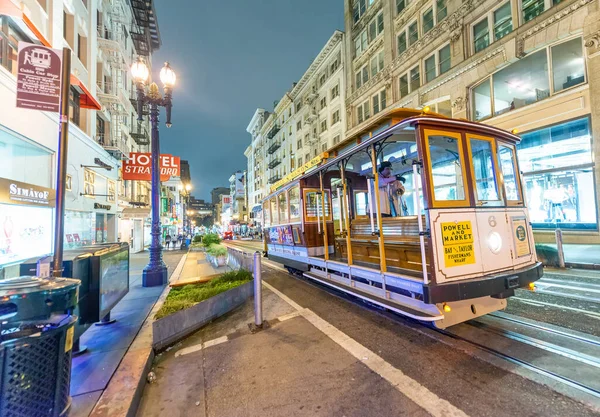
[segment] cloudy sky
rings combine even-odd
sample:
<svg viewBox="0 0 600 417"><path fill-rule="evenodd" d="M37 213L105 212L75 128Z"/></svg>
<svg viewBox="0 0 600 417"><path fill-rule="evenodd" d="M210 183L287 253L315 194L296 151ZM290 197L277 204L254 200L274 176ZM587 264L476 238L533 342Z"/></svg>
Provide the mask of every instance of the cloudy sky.
<svg viewBox="0 0 600 417"><path fill-rule="evenodd" d="M272 111L274 101L279 99L301 76L336 29L343 30L343 0L243 0L209 1L171 0L155 2L159 27L162 39L162 47L153 57L154 79L158 80L158 72L164 61L169 61L177 74L178 81L174 91L173 127L167 130L164 126L164 115L161 121L161 153L170 153L190 161L195 197L208 199L211 188L228 185L228 177L237 170L246 168L247 161L243 153L251 140L246 128L258 106Z"/></svg>

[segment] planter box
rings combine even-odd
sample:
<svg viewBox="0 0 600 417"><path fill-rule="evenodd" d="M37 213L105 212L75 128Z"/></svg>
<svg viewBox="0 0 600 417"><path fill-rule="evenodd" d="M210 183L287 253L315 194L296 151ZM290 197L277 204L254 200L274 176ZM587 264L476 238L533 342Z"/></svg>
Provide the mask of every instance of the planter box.
<svg viewBox="0 0 600 417"><path fill-rule="evenodd" d="M159 351L171 345L201 328L206 324L243 304L247 299L253 295L253 280L240 286L222 293L203 301L192 307L177 312L153 322L153 347L155 351Z"/></svg>

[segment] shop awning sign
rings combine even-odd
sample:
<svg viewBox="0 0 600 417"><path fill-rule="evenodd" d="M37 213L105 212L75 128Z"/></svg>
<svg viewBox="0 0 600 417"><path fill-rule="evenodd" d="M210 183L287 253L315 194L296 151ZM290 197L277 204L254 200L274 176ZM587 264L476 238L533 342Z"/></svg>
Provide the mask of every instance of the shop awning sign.
<svg viewBox="0 0 600 417"><path fill-rule="evenodd" d="M123 180L146 181L151 181L151 153L130 153L128 160L123 161L122 178ZM160 181L163 182L168 181L172 176L176 177L180 177L180 158L169 154L160 154Z"/></svg>
<svg viewBox="0 0 600 417"><path fill-rule="evenodd" d="M26 205L48 207L55 207L56 199L54 189L39 186L3 178L0 178L0 203Z"/></svg>
<svg viewBox="0 0 600 417"><path fill-rule="evenodd" d="M21 108L54 112L60 112L61 75L62 69L62 51L35 44L23 42L18 42L18 61L16 106Z"/></svg>

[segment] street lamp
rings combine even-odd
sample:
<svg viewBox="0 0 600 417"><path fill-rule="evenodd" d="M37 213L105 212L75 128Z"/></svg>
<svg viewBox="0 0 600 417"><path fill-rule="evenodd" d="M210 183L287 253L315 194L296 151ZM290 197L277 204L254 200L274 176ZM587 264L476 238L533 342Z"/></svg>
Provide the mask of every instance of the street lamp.
<svg viewBox="0 0 600 417"><path fill-rule="evenodd" d="M157 84L153 82L149 85L147 94L144 88L149 81L150 71L141 58L131 66L131 72L133 79L136 84L138 121L142 121L143 105L150 104L151 138L151 185L152 189L151 214L152 219L151 232L150 259L148 265L144 268L142 284L145 287L164 285L168 282L167 268L162 258L160 211L160 175L159 162L160 154L158 125L159 121L159 107L164 107L166 111L166 126L171 128L172 89L176 80L176 75L167 62L160 72L160 79L163 84L164 98L160 94Z"/></svg>

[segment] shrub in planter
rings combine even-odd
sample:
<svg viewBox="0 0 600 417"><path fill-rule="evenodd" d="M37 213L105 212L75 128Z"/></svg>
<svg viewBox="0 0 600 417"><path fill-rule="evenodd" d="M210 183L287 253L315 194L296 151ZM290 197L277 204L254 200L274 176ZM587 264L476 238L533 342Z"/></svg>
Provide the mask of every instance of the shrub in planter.
<svg viewBox="0 0 600 417"><path fill-rule="evenodd" d="M202 242L202 236L198 234L199 235L195 235L193 239L193 243L198 243Z"/></svg>
<svg viewBox="0 0 600 417"><path fill-rule="evenodd" d="M558 267L559 265L558 253L557 249L551 246L540 244L536 244L535 247L538 259L545 266Z"/></svg>
<svg viewBox="0 0 600 417"><path fill-rule="evenodd" d="M215 244L219 244L221 241L220 237L217 234L213 233L208 233L203 237L202 242L204 246L208 248L212 245Z"/></svg>
<svg viewBox="0 0 600 417"><path fill-rule="evenodd" d="M224 266L226 263L226 259L228 252L226 247L222 245L218 244L213 244L208 247L207 252L208 254L217 259L218 265L219 266Z"/></svg>

